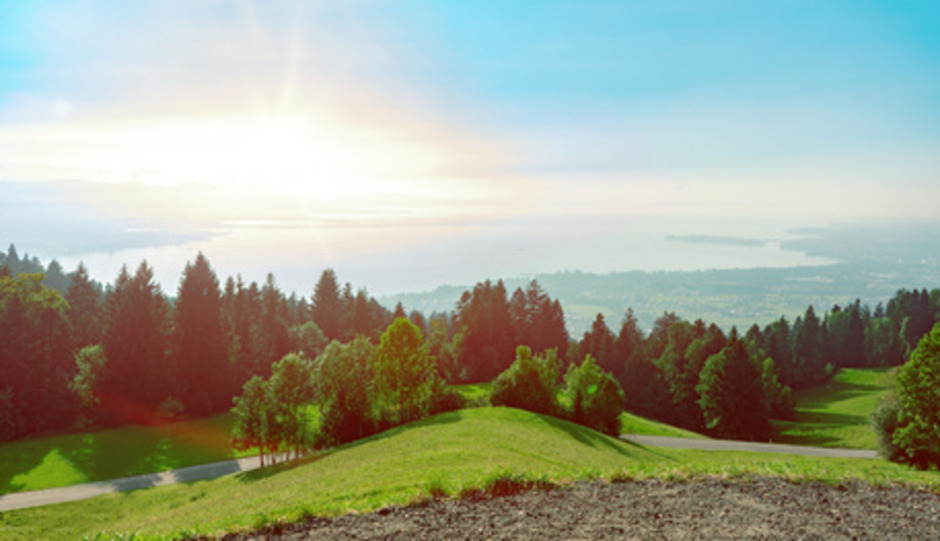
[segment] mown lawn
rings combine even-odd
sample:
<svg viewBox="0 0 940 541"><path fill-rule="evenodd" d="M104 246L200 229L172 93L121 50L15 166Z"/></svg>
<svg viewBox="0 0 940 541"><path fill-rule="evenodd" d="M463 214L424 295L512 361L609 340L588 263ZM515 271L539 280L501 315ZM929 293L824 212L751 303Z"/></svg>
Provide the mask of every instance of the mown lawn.
<svg viewBox="0 0 940 541"><path fill-rule="evenodd" d="M875 369L842 369L834 376L833 381L825 386L796 393L797 404L795 418L791 421L773 421L777 434L774 441L801 445L874 449L878 446L876 436L869 423L869 417L879 399L893 386L896 368L879 368Z"/></svg>
<svg viewBox="0 0 940 541"><path fill-rule="evenodd" d="M391 505L418 501L432 492L455 495L474 487L483 487L497 477L510 476L556 483L600 477L616 480L652 477L671 479L688 479L703 475L734 476L775 475L796 481L817 480L838 484L856 478L875 483L898 483L940 490L940 479L932 472L919 472L880 460L841 460L766 454L653 449L631 444L558 419L507 408L476 408L443 414L349 444L298 465L288 465L211 480L103 496L84 501L0 514L0 539L71 538L93 537L99 532L109 535L181 536L247 529L277 521L293 521L307 515L327 515L369 511Z"/></svg>

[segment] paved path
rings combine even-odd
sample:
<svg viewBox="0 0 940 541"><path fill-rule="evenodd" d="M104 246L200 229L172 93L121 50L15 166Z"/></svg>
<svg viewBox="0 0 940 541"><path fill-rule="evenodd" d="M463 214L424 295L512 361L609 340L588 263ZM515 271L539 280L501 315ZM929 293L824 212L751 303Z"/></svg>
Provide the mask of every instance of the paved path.
<svg viewBox="0 0 940 541"><path fill-rule="evenodd" d="M878 457L877 452L872 450L837 448L826 448L767 443L750 442L730 440L681 438L673 437L636 435L621 435L622 439L646 446L723 451L742 451L775 453L837 458L850 458L873 459Z"/></svg>
<svg viewBox="0 0 940 541"><path fill-rule="evenodd" d="M38 491L16 493L0 496L0 512L87 499L104 494L214 478L229 474L260 468L258 456L189 467L157 473ZM699 439L636 435L622 435L622 439L646 446L708 450L765 452L825 457L877 459L877 452L869 450L809 447L789 445L709 439Z"/></svg>

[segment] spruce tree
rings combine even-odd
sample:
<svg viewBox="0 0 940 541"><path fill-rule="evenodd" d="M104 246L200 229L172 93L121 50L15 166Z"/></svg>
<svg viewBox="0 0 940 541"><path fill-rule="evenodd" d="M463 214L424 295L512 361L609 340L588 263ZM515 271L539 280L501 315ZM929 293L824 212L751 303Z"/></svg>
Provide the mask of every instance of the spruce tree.
<svg viewBox="0 0 940 541"><path fill-rule="evenodd" d="M346 334L345 309L335 272L328 268L323 271L315 287L311 301L311 310L313 320L323 332L328 340L343 340Z"/></svg>
<svg viewBox="0 0 940 541"><path fill-rule="evenodd" d="M221 294L217 277L203 254L199 252L194 263L187 263L182 276L177 295L175 336L176 366L180 384L184 392L183 400L188 410L200 416L225 409L229 404L231 372L228 355L228 346L223 326Z"/></svg>

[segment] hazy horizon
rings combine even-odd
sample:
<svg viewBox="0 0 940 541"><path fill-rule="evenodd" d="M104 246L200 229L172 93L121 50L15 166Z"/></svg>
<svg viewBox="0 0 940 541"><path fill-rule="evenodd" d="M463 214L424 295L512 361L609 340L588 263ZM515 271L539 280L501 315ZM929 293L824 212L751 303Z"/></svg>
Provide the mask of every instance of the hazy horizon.
<svg viewBox="0 0 940 541"><path fill-rule="evenodd" d="M96 279L112 282L120 264L150 260L166 292L173 294L184 264L202 250L219 273L258 281L270 270L285 289L307 294L321 269L335 267L341 279L381 294L551 271L679 270L818 264L828 261L765 246L696 246L665 241L666 235L725 235L775 241L794 229L844 223L904 223L937 219L940 165L940 35L933 27L940 8L932 2L723 3L537 2L134 2L82 2L5 3L0 38L0 243L71 266L83 259Z"/></svg>

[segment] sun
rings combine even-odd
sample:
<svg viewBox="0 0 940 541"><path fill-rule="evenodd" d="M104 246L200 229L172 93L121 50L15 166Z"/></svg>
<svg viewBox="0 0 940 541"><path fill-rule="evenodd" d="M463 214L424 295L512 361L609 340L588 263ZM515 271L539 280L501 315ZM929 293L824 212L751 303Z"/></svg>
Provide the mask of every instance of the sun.
<svg viewBox="0 0 940 541"><path fill-rule="evenodd" d="M222 116L186 118L150 127L139 134L138 154L129 166L146 168L157 173L163 183L199 182L239 189L274 189L301 195L337 196L352 170L345 162L352 153L313 121L302 117L252 117Z"/></svg>

